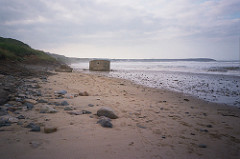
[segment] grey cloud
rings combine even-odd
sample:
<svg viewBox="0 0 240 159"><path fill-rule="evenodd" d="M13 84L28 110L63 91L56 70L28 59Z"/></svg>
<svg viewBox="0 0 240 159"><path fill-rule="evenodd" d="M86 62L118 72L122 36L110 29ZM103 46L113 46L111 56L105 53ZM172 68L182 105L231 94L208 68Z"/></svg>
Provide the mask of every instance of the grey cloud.
<svg viewBox="0 0 240 159"><path fill-rule="evenodd" d="M239 14L240 3L239 0L203 1L197 3L189 1L156 1L143 1L139 0L134 1L124 0L120 1L104 0L36 0L0 0L0 35L19 39L41 48L62 45L66 43L89 43L93 45L105 45L109 44L116 45L128 45L133 43L137 45L148 43L158 43L159 40L168 38L171 39L187 39L191 40L206 39L204 40L218 39L223 41L227 38L233 41L239 34L240 19Z"/></svg>

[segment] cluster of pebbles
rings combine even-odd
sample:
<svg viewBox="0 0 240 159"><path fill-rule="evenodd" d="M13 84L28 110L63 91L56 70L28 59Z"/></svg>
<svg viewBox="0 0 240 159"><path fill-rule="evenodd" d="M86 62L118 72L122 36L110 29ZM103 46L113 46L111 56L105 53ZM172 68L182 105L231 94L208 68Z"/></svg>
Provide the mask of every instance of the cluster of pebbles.
<svg viewBox="0 0 240 159"><path fill-rule="evenodd" d="M51 127L39 124L34 122L34 120L27 116L27 113L31 111L36 111L40 113L56 113L60 110L66 111L66 114L74 115L91 114L93 113L91 111L85 110L78 111L68 103L68 101L63 99L71 99L75 98L79 96L89 96L89 93L85 91L78 94L70 94L65 90L53 91L50 87L47 91L42 89L40 85L48 82L47 76L43 76L36 78L37 77L28 79L19 77L11 76L1 76L0 79L1 92L0 109L0 130L3 131L5 130L1 127L11 126L12 124L16 124L24 128L28 128L30 132L31 131L36 132L40 132L43 126L43 133L50 133L55 132L59 129L54 126ZM112 128L113 126L110 119L116 119L118 117L111 108L105 107L101 107L95 115L96 115L98 119L97 124L99 124L103 127ZM94 104L89 104L88 106L93 108ZM57 109L58 106L64 109ZM56 102L59 98L60 100Z"/></svg>

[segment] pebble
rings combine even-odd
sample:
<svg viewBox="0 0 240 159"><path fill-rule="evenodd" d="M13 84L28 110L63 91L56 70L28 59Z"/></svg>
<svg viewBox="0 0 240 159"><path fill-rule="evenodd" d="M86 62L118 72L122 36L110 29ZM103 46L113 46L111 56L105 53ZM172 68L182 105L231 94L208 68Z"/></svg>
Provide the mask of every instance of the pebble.
<svg viewBox="0 0 240 159"><path fill-rule="evenodd" d="M90 114L93 113L87 110L82 110L82 114Z"/></svg>
<svg viewBox="0 0 240 159"><path fill-rule="evenodd" d="M97 114L100 118L100 116L104 116L109 118L112 119L117 119L118 117L112 109L108 107L104 107L100 108L97 112Z"/></svg>
<svg viewBox="0 0 240 159"><path fill-rule="evenodd" d="M69 107L65 107L64 110L67 111L73 110L73 108Z"/></svg>
<svg viewBox="0 0 240 159"><path fill-rule="evenodd" d="M68 114L73 115L81 115L82 114L82 110L81 112L71 111L73 112L67 112Z"/></svg>
<svg viewBox="0 0 240 159"><path fill-rule="evenodd" d="M7 115L8 113L6 108L4 108L0 107L0 116Z"/></svg>
<svg viewBox="0 0 240 159"><path fill-rule="evenodd" d="M206 127L210 128L214 127L213 126L209 124L210 125L206 125Z"/></svg>
<svg viewBox="0 0 240 159"><path fill-rule="evenodd" d="M57 94L63 95L67 94L67 91L65 90L61 90L59 91L54 92Z"/></svg>
<svg viewBox="0 0 240 159"><path fill-rule="evenodd" d="M24 94L18 94L17 96L21 98L25 98L27 96Z"/></svg>
<svg viewBox="0 0 240 159"><path fill-rule="evenodd" d="M0 121L6 121L12 123L16 123L20 120L12 116L8 115L3 115L5 116L1 116Z"/></svg>
<svg viewBox="0 0 240 159"><path fill-rule="evenodd" d="M190 99L185 99L183 100L188 102L189 100Z"/></svg>
<svg viewBox="0 0 240 159"><path fill-rule="evenodd" d="M41 107L40 112L41 113L56 113L57 111L57 110L48 105L45 105Z"/></svg>
<svg viewBox="0 0 240 159"><path fill-rule="evenodd" d="M25 119L25 116L24 115L20 115L16 118L21 119Z"/></svg>
<svg viewBox="0 0 240 159"><path fill-rule="evenodd" d="M43 99L39 99L38 102L39 103L47 103L49 102Z"/></svg>
<svg viewBox="0 0 240 159"><path fill-rule="evenodd" d="M203 144L199 144L198 147L201 148L207 148L207 145Z"/></svg>
<svg viewBox="0 0 240 159"><path fill-rule="evenodd" d="M98 119L97 124L99 124L103 127L110 128L114 127L113 126L111 122L111 119L107 117L103 116L101 116L99 120Z"/></svg>
<svg viewBox="0 0 240 159"><path fill-rule="evenodd" d="M62 101L61 104L62 106L66 106L70 104L66 101Z"/></svg>
<svg viewBox="0 0 240 159"><path fill-rule="evenodd" d="M10 106L12 107L8 107L7 110L13 112L15 112L17 110L21 110L22 108L22 107Z"/></svg>
<svg viewBox="0 0 240 159"><path fill-rule="evenodd" d="M6 119L2 119L1 117L0 122L0 127L7 126L11 126L11 122L10 122Z"/></svg>
<svg viewBox="0 0 240 159"><path fill-rule="evenodd" d="M27 108L27 110L32 110L34 107L34 105L30 103L25 103L25 105Z"/></svg>
<svg viewBox="0 0 240 159"><path fill-rule="evenodd" d="M144 129L146 129L146 127L139 124L136 124L137 127Z"/></svg>
<svg viewBox="0 0 240 159"><path fill-rule="evenodd" d="M28 144L30 144L32 148L36 148L40 146L42 144L40 142L36 141L32 141Z"/></svg>
<svg viewBox="0 0 240 159"><path fill-rule="evenodd" d="M75 96L72 94L66 94L64 97L68 99L73 99Z"/></svg>
<svg viewBox="0 0 240 159"><path fill-rule="evenodd" d="M208 130L206 129L200 129L200 132L208 132Z"/></svg>
<svg viewBox="0 0 240 159"><path fill-rule="evenodd" d="M85 110L81 110L83 111L76 111L68 112L68 114L73 115L78 115L87 114L91 114L92 112Z"/></svg>
<svg viewBox="0 0 240 159"><path fill-rule="evenodd" d="M130 146L134 145L134 142L130 142L129 145Z"/></svg>
<svg viewBox="0 0 240 159"><path fill-rule="evenodd" d="M24 124L20 121L18 121L17 125L22 125Z"/></svg>
<svg viewBox="0 0 240 159"><path fill-rule="evenodd" d="M31 123L27 125L26 128L31 128L31 130L29 131L38 132L40 131L40 126L37 125L33 123Z"/></svg>
<svg viewBox="0 0 240 159"><path fill-rule="evenodd" d="M89 107L94 107L94 105L92 104L88 104Z"/></svg>
<svg viewBox="0 0 240 159"><path fill-rule="evenodd" d="M17 98L19 97L15 98L16 102L23 102L25 100L22 98Z"/></svg>
<svg viewBox="0 0 240 159"><path fill-rule="evenodd" d="M34 105L37 104L37 101L32 99L25 99L25 103L29 103Z"/></svg>
<svg viewBox="0 0 240 159"><path fill-rule="evenodd" d="M57 127L53 127L45 126L44 129L44 133L52 133L57 131Z"/></svg>
<svg viewBox="0 0 240 159"><path fill-rule="evenodd" d="M62 104L58 102L50 102L52 103L48 103L48 105L52 105L59 106Z"/></svg>
<svg viewBox="0 0 240 159"><path fill-rule="evenodd" d="M35 93L37 97L38 96L42 96L41 92L39 91Z"/></svg>
<svg viewBox="0 0 240 159"><path fill-rule="evenodd" d="M84 92L80 92L79 95L80 96L89 96L89 93L85 91Z"/></svg>

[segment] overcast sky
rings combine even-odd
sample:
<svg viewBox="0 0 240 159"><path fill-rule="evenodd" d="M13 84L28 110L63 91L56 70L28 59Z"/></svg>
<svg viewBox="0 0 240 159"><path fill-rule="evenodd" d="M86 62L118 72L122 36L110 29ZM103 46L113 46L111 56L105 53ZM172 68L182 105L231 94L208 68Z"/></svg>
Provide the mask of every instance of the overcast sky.
<svg viewBox="0 0 240 159"><path fill-rule="evenodd" d="M0 0L0 36L14 38L22 41L30 45L31 47L49 52L61 54L70 57L90 57L113 58L188 58L203 57L212 58L220 60L235 60L239 59L240 16L240 0Z"/></svg>

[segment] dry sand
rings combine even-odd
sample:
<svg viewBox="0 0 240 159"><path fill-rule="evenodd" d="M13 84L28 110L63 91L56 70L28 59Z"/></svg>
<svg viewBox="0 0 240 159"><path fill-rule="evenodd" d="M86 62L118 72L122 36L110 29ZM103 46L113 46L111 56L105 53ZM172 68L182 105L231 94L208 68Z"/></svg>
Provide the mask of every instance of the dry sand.
<svg viewBox="0 0 240 159"><path fill-rule="evenodd" d="M93 114L71 115L66 112L62 106L55 106L58 112L53 114L45 114L39 113L39 107L44 104L36 104L32 111L24 111L20 113L28 117L23 124L27 124L31 121L41 125L41 132L31 132L27 129L14 123L12 126L0 128L0 158L5 159L11 159L15 158L22 159L36 159L40 158L49 159L62 158L67 159L105 159L109 158L116 159L135 159L139 158L148 159L152 159L156 158L163 159L212 158L224 158L229 159L236 158L240 158L240 109L232 107L207 102L179 93L163 90L148 88L134 84L129 81L104 77L103 76L78 73L59 73L48 78L48 82L43 82L39 83L44 96L43 98L49 102L66 100L76 111L87 110ZM103 105L112 108L120 118L112 120L113 128L104 128L97 124L98 118L95 114ZM60 90L66 90L71 94L78 94L85 91L89 92L89 96L78 96L71 99L55 99L54 92ZM56 126L58 128L57 132L47 134L43 132L44 125ZM93 104L93 107L89 107L88 104Z"/></svg>

